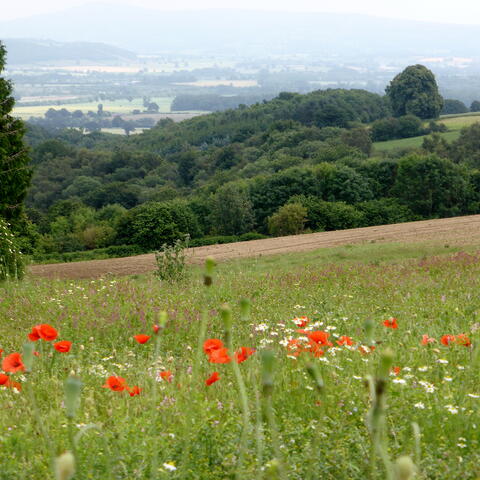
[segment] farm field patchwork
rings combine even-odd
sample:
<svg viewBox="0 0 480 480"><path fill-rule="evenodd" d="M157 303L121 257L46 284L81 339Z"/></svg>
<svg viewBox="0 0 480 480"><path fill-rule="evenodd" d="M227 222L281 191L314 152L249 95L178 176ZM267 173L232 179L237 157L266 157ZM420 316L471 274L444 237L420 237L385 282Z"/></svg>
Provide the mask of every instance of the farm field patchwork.
<svg viewBox="0 0 480 480"><path fill-rule="evenodd" d="M448 115L440 118L439 121L448 127L449 131L444 133L439 134L449 142L456 140L460 135L460 129L470 126L474 123L480 122L480 113L471 113L473 114L461 115ZM407 138L374 143L374 150L379 152L382 151L389 151L407 148L420 148L423 142L424 136L419 136L417 137Z"/></svg>
<svg viewBox="0 0 480 480"><path fill-rule="evenodd" d="M8 377L0 388L0 443L2 450L1 479L51 479L52 461L68 449L76 454L76 478L117 479L148 478L223 479L227 478L336 479L394 478L396 459L407 455L416 466L418 479L476 479L480 475L479 414L480 391L478 380L480 328L479 313L480 252L478 243L453 251L444 246L373 244L360 246L357 254L322 251L226 262L206 274L214 281L208 288L202 284L202 267L190 266L188 278L176 284L161 283L154 275L77 280L56 280L28 277L24 282L0 284L0 320L2 324L2 366ZM168 321L156 334L152 325L162 325L164 310ZM11 354L24 351L23 363ZM411 462L403 458L402 467L411 469ZM23 365L31 366L31 372L22 372ZM65 380L70 395L64 396Z"/></svg>
<svg viewBox="0 0 480 480"><path fill-rule="evenodd" d="M26 120L31 117L42 117L50 108L59 109L65 108L70 111L80 110L84 113L91 111L97 112L98 103L102 103L104 110L118 114L129 114L135 109L143 110L143 98L135 98L130 102L126 99L110 101L109 100L89 102L69 103L54 105L24 106L16 106L13 111L14 115ZM155 97L150 100L159 105L160 112L169 112L173 98L171 97Z"/></svg>

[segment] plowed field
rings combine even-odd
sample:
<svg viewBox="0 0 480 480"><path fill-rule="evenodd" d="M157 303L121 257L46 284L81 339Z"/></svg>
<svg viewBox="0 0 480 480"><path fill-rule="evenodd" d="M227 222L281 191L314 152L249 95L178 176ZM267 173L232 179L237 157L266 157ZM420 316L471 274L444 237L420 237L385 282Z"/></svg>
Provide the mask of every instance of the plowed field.
<svg viewBox="0 0 480 480"><path fill-rule="evenodd" d="M453 245L472 245L480 241L480 215L468 216L361 228L273 238L269 239L200 247L189 250L188 255L190 263L202 263L209 255L219 261L268 255L310 251L317 249L336 246L372 242L404 242L413 243L417 242L446 243ZM93 278L109 274L116 275L127 275L147 273L155 269L155 254L145 254L137 256L121 258L46 265L35 265L29 268L32 275L54 278Z"/></svg>

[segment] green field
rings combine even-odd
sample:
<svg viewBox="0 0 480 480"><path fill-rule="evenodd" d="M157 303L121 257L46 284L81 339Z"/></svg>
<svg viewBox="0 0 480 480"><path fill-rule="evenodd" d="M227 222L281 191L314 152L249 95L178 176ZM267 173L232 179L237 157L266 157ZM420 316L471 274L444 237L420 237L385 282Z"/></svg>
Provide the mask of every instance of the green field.
<svg viewBox="0 0 480 480"><path fill-rule="evenodd" d="M27 119L31 117L42 117L48 109L53 108L57 110L65 107L68 111L80 110L85 113L92 111L96 112L99 103L103 103L103 110L118 114L126 114L130 113L135 109L143 110L143 98L135 98L130 102L125 99L110 101L108 100L97 102L70 103L55 105L25 106L18 106L13 109L13 114L23 119ZM173 97L155 97L150 100L158 104L160 112L169 113Z"/></svg>
<svg viewBox="0 0 480 480"><path fill-rule="evenodd" d="M443 133L439 134L449 142L455 140L459 137L461 129L469 126L480 121L480 113L470 113L472 114L452 115L448 115L440 117L439 121L447 126L450 131ZM424 136L415 137L374 143L374 151L380 152L382 151L386 152L396 150L411 148L420 148L423 142Z"/></svg>
<svg viewBox="0 0 480 480"><path fill-rule="evenodd" d="M56 281L27 278L24 282L0 284L0 311L3 357L22 350L34 325L51 324L60 332L57 340L73 341L71 352L61 354L52 348L52 341L37 340L31 372L12 373L8 380L21 382L22 391L0 386L0 444L3 452L0 479L51 479L54 459L67 450L75 452L78 479L341 479L396 479L393 462L407 454L416 465L418 479L478 479L480 471L479 401L479 317L480 255L477 245L463 250L442 245L370 244L319 250L314 252L224 263L215 269L212 287L203 286L199 267L191 267L188 278L177 284L163 283L154 276L73 281ZM227 360L242 346L257 350L243 362L211 363L202 348L205 338L221 339L230 350L211 353L210 360ZM70 377L82 381L81 402L74 408L78 394L64 399L64 381ZM130 387L139 386L140 395L131 396L121 383L118 392L103 387L110 376L122 377ZM151 326L159 322L162 310L167 312L168 322L156 337ZM305 316L310 320L301 333L292 319ZM132 336L139 334L153 335L146 344L138 344ZM216 370L220 380L207 387L205 380ZM244 297L251 301L251 313L237 303ZM342 336L352 337L352 346L339 345ZM229 311L220 306L230 303L234 317L230 328ZM457 336L445 346L440 341L443 335ZM423 334L435 341L422 346Z"/></svg>

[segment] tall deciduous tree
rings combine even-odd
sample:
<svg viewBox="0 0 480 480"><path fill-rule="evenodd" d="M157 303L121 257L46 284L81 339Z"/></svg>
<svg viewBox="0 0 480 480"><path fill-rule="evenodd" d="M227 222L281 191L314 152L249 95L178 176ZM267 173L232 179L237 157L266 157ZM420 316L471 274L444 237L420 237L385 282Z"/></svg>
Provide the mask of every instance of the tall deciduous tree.
<svg viewBox="0 0 480 480"><path fill-rule="evenodd" d="M6 50L0 41L0 216L14 225L22 216L23 208L23 201L26 195L32 174L28 165L29 161L28 150L23 141L23 136L25 131L23 122L13 117L11 113L14 103L14 99L12 95L12 86L10 82L1 76L5 63Z"/></svg>
<svg viewBox="0 0 480 480"><path fill-rule="evenodd" d="M414 65L408 67L394 78L386 89L386 93L390 100L394 115L398 117L411 114L423 119L434 118L438 118L443 106L443 98L439 93L437 84L433 73L423 65Z"/></svg>

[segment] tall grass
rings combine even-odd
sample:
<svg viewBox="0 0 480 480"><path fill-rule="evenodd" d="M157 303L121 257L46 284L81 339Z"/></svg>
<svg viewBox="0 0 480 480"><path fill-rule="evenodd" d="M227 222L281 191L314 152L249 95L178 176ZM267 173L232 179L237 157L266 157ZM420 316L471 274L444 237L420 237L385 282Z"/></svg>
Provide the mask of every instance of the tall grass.
<svg viewBox="0 0 480 480"><path fill-rule="evenodd" d="M32 326L47 322L59 330L59 340L72 340L71 352L59 354L48 341L36 341L31 373L14 374L23 391L0 386L0 437L2 456L0 479L53 479L53 463L63 452L75 450L77 469L74 479L108 479L157 478L208 479L243 478L333 479L400 478L415 463L418 479L476 479L479 474L479 317L480 253L460 253L408 259L397 253L395 261L385 261L386 250L394 256L395 247L371 244L367 261L348 261L310 254L285 257L283 261L260 260L225 263L201 278L201 270L194 267L187 280L169 286L153 276L68 282L27 279L20 285L5 284L0 287L1 347L4 355L21 349ZM304 337L292 319L308 315L310 328L328 333L332 346L323 347L323 356L289 348L289 340ZM243 345L257 351L242 363L211 364L202 347L204 338L221 338L231 354ZM71 377L82 381L81 401L72 418L67 415L64 382ZM123 377L130 386L137 385L143 390L136 396L101 388L110 375ZM443 334L468 334L473 346L440 343ZM164 310L168 320L155 336L151 326L158 323ZM349 347L336 344L342 335L349 335L356 344ZM142 333L153 336L146 344L138 344L132 336ZM398 329L387 328L383 322L392 316L398 319ZM216 370L221 378L208 387L204 381ZM420 345L424 333L437 342ZM405 257L417 257L417 253L398 249ZM171 371L170 382L157 374ZM386 364L386 349L395 353Z"/></svg>

